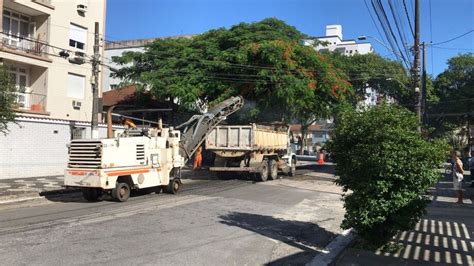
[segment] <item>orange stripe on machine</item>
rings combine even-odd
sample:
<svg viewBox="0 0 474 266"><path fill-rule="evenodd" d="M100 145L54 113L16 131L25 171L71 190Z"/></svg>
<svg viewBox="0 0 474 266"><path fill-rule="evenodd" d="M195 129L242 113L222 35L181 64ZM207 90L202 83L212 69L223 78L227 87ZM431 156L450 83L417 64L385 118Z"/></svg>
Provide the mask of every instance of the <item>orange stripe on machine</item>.
<svg viewBox="0 0 474 266"><path fill-rule="evenodd" d="M99 174L98 173L97 171L83 170L68 170L67 172L71 175L79 176L84 175L90 174L93 175Z"/></svg>
<svg viewBox="0 0 474 266"><path fill-rule="evenodd" d="M150 169L149 168L146 168L142 169L131 169L119 170L107 172L105 173L109 176L110 176L129 175L134 174L146 173L150 171Z"/></svg>

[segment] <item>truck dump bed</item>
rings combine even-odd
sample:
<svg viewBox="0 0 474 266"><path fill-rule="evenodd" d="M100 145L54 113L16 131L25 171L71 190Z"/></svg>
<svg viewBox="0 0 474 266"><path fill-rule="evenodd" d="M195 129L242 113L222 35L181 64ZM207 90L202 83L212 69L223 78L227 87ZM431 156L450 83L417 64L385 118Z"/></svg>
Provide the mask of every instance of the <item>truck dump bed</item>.
<svg viewBox="0 0 474 266"><path fill-rule="evenodd" d="M263 150L261 151L270 150L285 150L288 146L288 127L279 125L262 125L253 124L249 125L232 125L218 126L212 130L206 139L206 149L213 151L223 150L228 151L250 151Z"/></svg>

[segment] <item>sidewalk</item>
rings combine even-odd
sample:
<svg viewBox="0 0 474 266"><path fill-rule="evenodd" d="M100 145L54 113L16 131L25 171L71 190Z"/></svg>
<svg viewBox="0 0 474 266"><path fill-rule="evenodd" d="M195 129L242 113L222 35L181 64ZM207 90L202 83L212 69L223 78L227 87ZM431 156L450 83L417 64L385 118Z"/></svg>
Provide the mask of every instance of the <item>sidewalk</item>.
<svg viewBox="0 0 474 266"><path fill-rule="evenodd" d="M0 180L0 203L7 201L13 201L18 200L38 197L43 196L49 194L59 194L70 193L78 191L77 189L67 189L62 187L63 183L63 176L49 176L45 177L37 177L17 179L4 179Z"/></svg>
<svg viewBox="0 0 474 266"><path fill-rule="evenodd" d="M444 265L448 264L469 265L474 265L474 188L469 187L469 182L464 184L464 205L455 204L456 200L455 192L452 188L451 176L445 176L435 187L431 189L432 201L427 208L427 213L423 219L419 222L413 230L401 233L394 238L393 242L404 245L402 249L393 254L377 252L372 252L354 248L347 248L332 265Z"/></svg>

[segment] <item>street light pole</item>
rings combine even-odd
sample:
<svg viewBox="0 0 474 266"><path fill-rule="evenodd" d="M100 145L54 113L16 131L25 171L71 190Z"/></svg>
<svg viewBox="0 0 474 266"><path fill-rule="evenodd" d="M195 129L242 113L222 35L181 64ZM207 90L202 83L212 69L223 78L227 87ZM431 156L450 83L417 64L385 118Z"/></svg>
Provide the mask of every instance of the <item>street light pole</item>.
<svg viewBox="0 0 474 266"><path fill-rule="evenodd" d="M419 88L419 71L420 57L420 53L419 49L420 49L419 41L420 37L419 33L420 29L420 23L419 19L420 15L420 5L419 0L415 0L415 16L414 49L414 59L413 70L412 70L414 86L415 94L415 109L418 121L419 126L418 127L418 131L421 132L421 94Z"/></svg>
<svg viewBox="0 0 474 266"><path fill-rule="evenodd" d="M99 66L99 23L95 21L95 33L94 50L94 54L92 62L92 77L91 81L93 98L92 112L91 129L91 139L99 139L98 126L98 110L99 100L98 98Z"/></svg>
<svg viewBox="0 0 474 266"><path fill-rule="evenodd" d="M426 45L424 41L422 44L423 53L422 70L422 81L421 100L421 112L422 116L421 120L424 125L427 121L426 115L427 109L426 105L427 83L426 63Z"/></svg>

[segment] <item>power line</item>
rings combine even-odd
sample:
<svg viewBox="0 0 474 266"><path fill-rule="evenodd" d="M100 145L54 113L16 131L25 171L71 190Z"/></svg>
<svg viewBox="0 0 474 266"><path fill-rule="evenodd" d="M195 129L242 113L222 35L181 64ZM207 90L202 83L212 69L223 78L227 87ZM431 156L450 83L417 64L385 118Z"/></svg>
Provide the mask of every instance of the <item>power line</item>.
<svg viewBox="0 0 474 266"><path fill-rule="evenodd" d="M372 5L379 21L384 32L387 40L394 51L397 50L399 51L398 59L403 62L407 68L411 68L408 66L412 63L409 63L408 59L403 55L403 52L397 38L396 37L393 31L393 29L388 18L381 0L371 0Z"/></svg>
<svg viewBox="0 0 474 266"><path fill-rule="evenodd" d="M414 36L414 32L412 24L410 18L407 7L406 2L406 0L403 0L403 4L405 12L408 22L410 30L411 30L412 36Z"/></svg>
<svg viewBox="0 0 474 266"><path fill-rule="evenodd" d="M401 20L398 18L400 17L399 15L391 0L388 0L389 5L392 15L394 21L396 26L397 31L403 45L404 50L406 58L410 58L410 53L406 45L404 45L408 43L406 37L404 29L401 26ZM400 24L399 22L400 20Z"/></svg>
<svg viewBox="0 0 474 266"><path fill-rule="evenodd" d="M452 50L467 51L474 51L474 49L470 48L462 48L448 47L432 46L431 45L432 50L433 48L438 49Z"/></svg>
<svg viewBox="0 0 474 266"><path fill-rule="evenodd" d="M434 46L432 45L437 45L447 43L452 41L463 37L473 32L474 32L474 29L473 29L469 31L453 38L449 39L445 41L434 43L430 44L430 45Z"/></svg>
<svg viewBox="0 0 474 266"><path fill-rule="evenodd" d="M381 34L376 22L375 21L375 20L371 12L370 13L370 9L366 1L367 0L364 0L365 5L368 12L375 27L377 31L380 38L383 39L382 34Z"/></svg>
<svg viewBox="0 0 474 266"><path fill-rule="evenodd" d="M432 5L431 0L429 0L429 15L430 33L430 43L432 43L433 39L432 21ZM431 65L431 74L433 77L434 67L434 59L433 48L431 45L430 49Z"/></svg>

